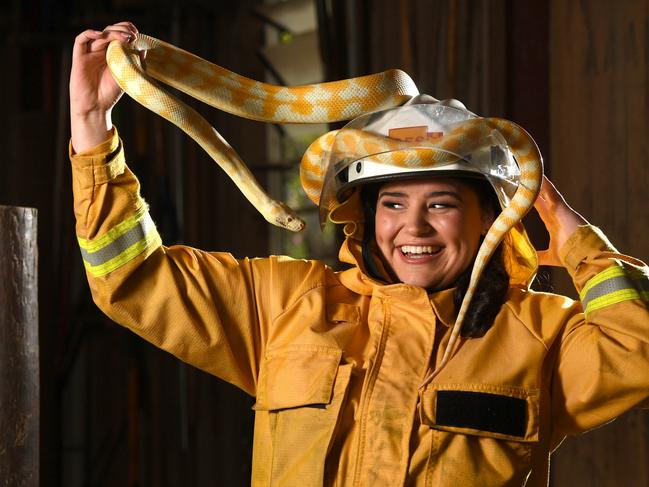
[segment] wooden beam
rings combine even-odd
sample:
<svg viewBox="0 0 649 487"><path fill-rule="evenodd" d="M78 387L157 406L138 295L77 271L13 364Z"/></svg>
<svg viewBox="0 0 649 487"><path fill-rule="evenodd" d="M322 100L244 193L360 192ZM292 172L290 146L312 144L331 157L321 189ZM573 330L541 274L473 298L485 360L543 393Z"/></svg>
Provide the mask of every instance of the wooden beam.
<svg viewBox="0 0 649 487"><path fill-rule="evenodd" d="M0 478L3 485L17 485L28 487L39 485L39 372L38 327L37 256L37 214L36 209L0 206L0 433Z"/></svg>

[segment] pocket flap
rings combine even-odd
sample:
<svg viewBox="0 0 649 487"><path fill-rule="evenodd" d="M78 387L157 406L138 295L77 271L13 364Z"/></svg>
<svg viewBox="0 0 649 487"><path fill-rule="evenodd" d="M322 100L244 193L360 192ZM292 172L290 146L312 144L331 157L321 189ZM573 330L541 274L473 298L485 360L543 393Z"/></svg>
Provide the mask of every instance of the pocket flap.
<svg viewBox="0 0 649 487"><path fill-rule="evenodd" d="M422 423L434 428L447 431L519 441L538 441L539 425L539 390L507 386L485 385L454 385L432 384L420 394L420 413Z"/></svg>
<svg viewBox="0 0 649 487"><path fill-rule="evenodd" d="M331 401L333 388L342 354L342 350L333 347L315 346L295 346L273 351L268 353L260 370L257 400L253 410L272 410L292 408L304 406L328 405Z"/></svg>
<svg viewBox="0 0 649 487"><path fill-rule="evenodd" d="M326 305L326 315L327 321L337 323L345 322L358 323L360 319L360 311L359 306L342 303L330 303Z"/></svg>

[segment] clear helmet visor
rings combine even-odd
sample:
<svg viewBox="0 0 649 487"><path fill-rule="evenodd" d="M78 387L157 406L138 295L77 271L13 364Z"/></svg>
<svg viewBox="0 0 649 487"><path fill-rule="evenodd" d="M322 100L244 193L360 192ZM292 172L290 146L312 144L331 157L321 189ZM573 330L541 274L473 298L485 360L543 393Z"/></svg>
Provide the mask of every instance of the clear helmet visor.
<svg viewBox="0 0 649 487"><path fill-rule="evenodd" d="M321 223L325 223L330 210L347 199L355 187L372 182L432 176L474 177L487 179L494 188L503 207L508 205L517 188L520 176L520 170L505 139L497 130L480 131L480 118L468 111L438 103L430 104L415 104L374 112L354 119L337 132L329 151L327 167L319 203Z"/></svg>

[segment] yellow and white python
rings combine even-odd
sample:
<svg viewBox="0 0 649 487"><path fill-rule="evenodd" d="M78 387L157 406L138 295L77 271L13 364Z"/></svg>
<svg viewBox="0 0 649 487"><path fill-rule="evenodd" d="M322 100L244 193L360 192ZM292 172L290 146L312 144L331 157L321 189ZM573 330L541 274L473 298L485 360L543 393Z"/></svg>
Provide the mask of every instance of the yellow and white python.
<svg viewBox="0 0 649 487"><path fill-rule="evenodd" d="M271 198L258 183L235 151L205 119L189 106L163 90L155 80L162 82L212 106L235 115L255 120L279 123L325 123L352 119L369 111L401 105L419 92L407 73L397 70L341 81L293 87L273 86L244 77L160 40L138 33L136 40L130 44L114 41L108 46L107 63L116 80L123 90L139 103L175 124L196 141L228 175L251 203L270 223L294 231L303 230L304 222L285 204ZM138 51L146 51L146 70L142 65Z"/></svg>
<svg viewBox="0 0 649 487"><path fill-rule="evenodd" d="M107 50L107 64L121 88L139 103L175 124L201 145L234 182L246 197L269 222L293 231L301 231L305 224L288 205L269 197L235 151L202 116L193 109L161 88L157 80L221 110L250 119L278 123L325 123L352 119L369 112L401 105L419 93L415 84L405 72L395 70L339 81L293 87L274 86L244 77L165 42L139 33L133 43L113 41ZM492 118L476 118L462 124L461 130L442 139L438 148L449 152L460 153L496 129L503 136L512 151L521 171L518 187L510 203L495 220L478 252L467 291L441 364L424 382L429 382L450 358L457 347L462 323L477 284L488 260L504 237L532 207L540 189L543 169L541 156L533 139L521 128L508 120ZM307 195L318 205L326 171L321 153L328 151L334 138L332 132L324 135L311 145L301 162L301 180ZM388 162L397 165L425 165L428 161L419 159L415 156ZM146 51L145 67L141 60L140 51Z"/></svg>

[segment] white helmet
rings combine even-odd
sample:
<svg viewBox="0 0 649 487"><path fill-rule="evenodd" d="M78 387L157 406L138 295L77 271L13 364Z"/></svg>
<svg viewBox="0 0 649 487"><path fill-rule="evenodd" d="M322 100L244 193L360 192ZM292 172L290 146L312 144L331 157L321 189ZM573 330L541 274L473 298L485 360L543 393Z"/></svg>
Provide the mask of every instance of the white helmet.
<svg viewBox="0 0 649 487"><path fill-rule="evenodd" d="M325 223L330 210L347 199L356 187L373 182L429 176L473 177L487 179L494 188L502 207L506 207L518 186L520 171L506 141L497 130L472 135L469 131L463 129L469 121L475 121L479 117L467 110L461 102L454 100L439 101L427 95L419 95L403 106L379 111L360 116L350 122L337 132L329 150L327 168L319 200L321 223Z"/></svg>

